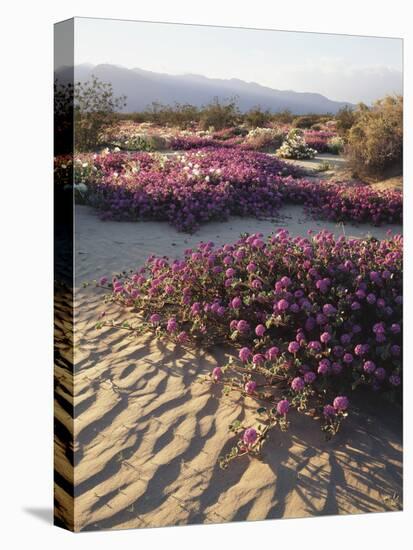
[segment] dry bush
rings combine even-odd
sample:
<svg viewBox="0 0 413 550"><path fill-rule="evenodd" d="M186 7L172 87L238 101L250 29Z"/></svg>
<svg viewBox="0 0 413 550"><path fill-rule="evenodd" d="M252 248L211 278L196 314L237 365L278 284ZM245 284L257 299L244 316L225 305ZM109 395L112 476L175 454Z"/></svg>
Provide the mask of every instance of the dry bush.
<svg viewBox="0 0 413 550"><path fill-rule="evenodd" d="M356 114L356 122L351 128L348 133L346 152L352 169L356 175L380 175L391 169L394 175L402 173L403 137L403 97L397 96L388 96L378 101L370 108L362 104L358 106Z"/></svg>
<svg viewBox="0 0 413 550"><path fill-rule="evenodd" d="M226 128L236 125L240 120L240 112L237 106L235 98L228 99L221 102L216 96L212 102L202 108L200 120L201 127L206 130L213 128L216 130L220 130Z"/></svg>
<svg viewBox="0 0 413 550"><path fill-rule="evenodd" d="M357 114L353 107L345 106L337 112L335 116L336 126L337 132L344 137L355 123L357 119Z"/></svg>
<svg viewBox="0 0 413 550"><path fill-rule="evenodd" d="M270 122L271 118L271 113L268 109L263 111L260 106L252 108L244 114L244 119L247 125L251 128L264 127Z"/></svg>
<svg viewBox="0 0 413 550"><path fill-rule="evenodd" d="M307 114L309 115L304 115L298 116L292 120L292 126L295 128L305 129L309 129L315 124L321 124L326 122L331 119L331 115Z"/></svg>

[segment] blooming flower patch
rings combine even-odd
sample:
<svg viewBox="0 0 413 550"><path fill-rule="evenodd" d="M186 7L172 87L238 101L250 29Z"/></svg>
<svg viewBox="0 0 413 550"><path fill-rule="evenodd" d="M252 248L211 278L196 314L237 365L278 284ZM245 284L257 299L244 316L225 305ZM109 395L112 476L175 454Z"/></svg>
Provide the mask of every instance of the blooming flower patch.
<svg viewBox="0 0 413 550"><path fill-rule="evenodd" d="M384 223L393 223L400 224L402 220L403 205L401 192L394 190L376 190L370 186L359 183L344 182L338 183L333 183L326 181L317 181L305 179L295 179L289 178L282 190L283 200L288 203L303 204L313 218L324 219L330 221L343 222L348 221L356 223L370 223L377 225Z"/></svg>
<svg viewBox="0 0 413 550"><path fill-rule="evenodd" d="M328 131L312 130L303 130L303 137L306 143L310 148L315 149L318 153L322 153L337 152L338 144L342 142L335 132ZM330 143L336 144L330 149Z"/></svg>
<svg viewBox="0 0 413 550"><path fill-rule="evenodd" d="M229 147L233 147L239 145L243 142L242 138L234 134L228 136L218 132L214 134L208 131L202 130L181 130L177 128L166 128L154 125L150 123L137 123L130 121L123 121L106 128L98 138L102 146L118 147L122 150L129 151L153 151L176 150L188 150L214 146ZM222 136L226 136L224 140Z"/></svg>
<svg viewBox="0 0 413 550"><path fill-rule="evenodd" d="M225 220L231 215L263 217L276 215L282 205L288 203L304 205L311 216L332 221L349 221L359 223L402 223L402 194L398 191L380 191L364 184L337 183L309 180L301 177L300 169L269 155L235 148L210 147L177 155L163 155L155 153L109 153L81 155L76 157L73 168L71 159L63 157L55 162L56 181L69 186L74 173L75 185L82 183L82 201L97 207L105 218L120 220L136 220L147 219L166 220L180 230L190 232L209 220Z"/></svg>
<svg viewBox="0 0 413 550"><path fill-rule="evenodd" d="M351 408L351 392L385 392L396 401L400 400L402 332L402 237L398 235L386 240L337 238L325 231L310 237L290 237L287 230L281 229L266 239L260 234L244 236L234 243L218 247L209 242L187 250L180 260L150 257L143 268L134 273L117 277L110 282L105 277L97 285L110 290L106 299L125 309L131 319L121 327L136 332L149 331L183 345L214 346L221 343L232 349L229 360L201 379L203 383L223 385L223 394L235 393L257 402L258 425L244 425L240 420L229 426L237 441L230 453L220 459L224 468L231 460L245 454L258 455L270 431L276 427L286 430L292 410L317 417L327 435L333 435Z"/></svg>
<svg viewBox="0 0 413 550"><path fill-rule="evenodd" d="M170 156L140 153L128 154L122 153L90 156L88 161L83 155L80 159L82 164L90 163L96 168L87 183L89 191L89 203L100 209L106 218L131 220L144 219L167 220L180 230L192 231L202 223L212 220L225 220L230 214L243 216L250 215L258 217L277 214L281 204L280 185L286 175L300 175L300 170L277 159L264 154L236 149L210 148L205 150Z"/></svg>

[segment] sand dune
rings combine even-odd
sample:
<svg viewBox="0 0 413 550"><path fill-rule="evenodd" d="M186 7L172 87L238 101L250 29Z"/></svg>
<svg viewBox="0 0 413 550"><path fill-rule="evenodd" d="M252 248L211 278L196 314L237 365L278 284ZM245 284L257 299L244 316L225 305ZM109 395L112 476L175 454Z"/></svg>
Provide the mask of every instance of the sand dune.
<svg viewBox="0 0 413 550"><path fill-rule="evenodd" d="M249 219L207 224L195 236L178 233L168 225L156 222L134 223L101 222L93 210L83 206L76 208L75 376L74 391L75 416L74 441L75 530L84 530L172 525L369 512L401 509L402 451L399 419L392 413L380 415L380 422L375 420L374 411L356 410L337 437L327 443L315 420L291 415L291 430L287 433L273 432L263 451L262 461L245 457L232 463L226 472L219 468L217 458L231 447L227 429L230 422L238 418L248 423L254 421L257 412L252 400L245 409L236 397L220 397L218 388L196 382L199 375L209 372L221 360L222 350L189 350L148 336L136 338L113 328L95 329L95 323L102 308L100 291L94 287L82 288L82 281L140 266L150 253L179 256L184 249L202 240L212 240L218 243L234 240L244 231L261 231L266 234L284 224L294 234L303 234L310 228L328 227L340 234L343 229L332 224L305 221L301 208L287 208L282 213L285 219L262 221ZM70 452L60 440L57 447L62 472L57 479L60 517L66 517L72 503L64 485L72 474ZM71 428L69 379L63 361L59 371L59 421L62 425L62 438ZM366 227L345 227L347 235L363 236ZM106 310L109 317L122 320L122 313L111 305ZM387 228L372 228L377 237L383 237Z"/></svg>

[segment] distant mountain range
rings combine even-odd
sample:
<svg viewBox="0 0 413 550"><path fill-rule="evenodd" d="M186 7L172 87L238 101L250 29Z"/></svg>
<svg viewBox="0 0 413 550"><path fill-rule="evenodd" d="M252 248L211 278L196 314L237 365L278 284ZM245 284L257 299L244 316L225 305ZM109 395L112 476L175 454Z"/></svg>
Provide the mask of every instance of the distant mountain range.
<svg viewBox="0 0 413 550"><path fill-rule="evenodd" d="M275 112L287 109L295 114L318 113L335 113L341 108L351 103L333 101L318 93L298 92L290 90L277 90L252 82L246 82L235 78L227 79L216 79L194 74L172 75L153 72L136 68L132 69L110 64L91 65L87 64L81 64L75 67L75 81L87 81L93 75L97 76L100 80L112 83L115 95L127 95L127 105L123 111L131 112L143 110L154 102L172 105L176 102L182 104L187 103L200 107L208 103L216 96L221 100L236 97L239 108L244 111L256 106ZM69 70L66 66L56 70L56 77L63 82L69 78Z"/></svg>

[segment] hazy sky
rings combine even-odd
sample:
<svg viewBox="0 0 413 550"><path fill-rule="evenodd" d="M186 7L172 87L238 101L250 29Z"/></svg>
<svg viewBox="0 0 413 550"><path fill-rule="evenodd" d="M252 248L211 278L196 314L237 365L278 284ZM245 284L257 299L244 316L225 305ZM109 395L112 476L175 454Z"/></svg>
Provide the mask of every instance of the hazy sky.
<svg viewBox="0 0 413 550"><path fill-rule="evenodd" d="M368 103L388 93L402 92L402 39L384 38L228 28L194 26L82 18L76 18L75 33L75 63L107 63L171 74L197 74L217 78L238 78L249 82L253 81L276 89L312 92L319 92L331 99L354 102L363 101Z"/></svg>

